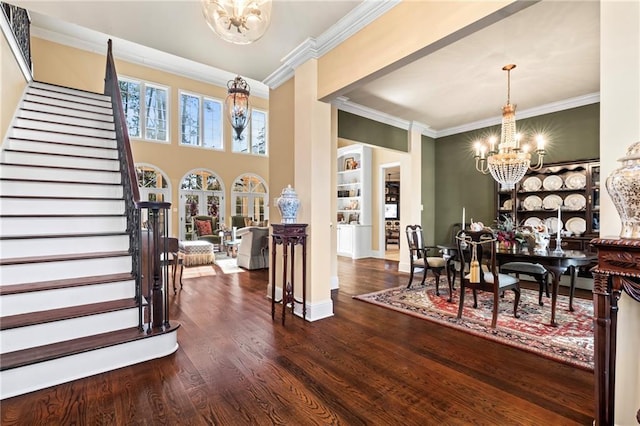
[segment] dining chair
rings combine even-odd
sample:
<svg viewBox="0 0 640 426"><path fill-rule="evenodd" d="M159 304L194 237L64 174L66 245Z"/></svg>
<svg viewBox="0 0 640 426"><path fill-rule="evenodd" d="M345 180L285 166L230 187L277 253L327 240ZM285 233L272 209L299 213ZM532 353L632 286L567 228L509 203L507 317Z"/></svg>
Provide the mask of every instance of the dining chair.
<svg viewBox="0 0 640 426"><path fill-rule="evenodd" d="M435 278L436 284L436 295L439 295L439 290L440 276L443 270L446 266L446 262L442 255L436 255L436 250L439 254L439 249L434 246L426 246L424 243L423 231L421 225L406 225L406 234L408 243L410 258L410 279L407 288L411 287L415 270L423 270L423 276L421 284L424 286L428 269L431 270ZM450 288L448 301L452 301L452 289L450 284Z"/></svg>
<svg viewBox="0 0 640 426"><path fill-rule="evenodd" d="M460 272L460 292L457 319L461 318L463 313L465 292L467 288L472 290L474 301L473 307L477 309L477 291L479 290L493 293L493 307L491 327L496 328L500 298L506 290L513 290L515 295L514 302L514 317L518 318L517 308L520 300L520 294L519 279L510 275L499 273L496 258L496 240L491 230L473 231L459 231L456 237L457 242L459 259L464 265Z"/></svg>
<svg viewBox="0 0 640 426"><path fill-rule="evenodd" d="M160 247L164 250L166 249L166 254L163 254L161 258L162 260L162 266L166 265L171 266L172 272L172 282L174 293L175 295L177 293L176 282L176 278L178 266L182 266L182 261L179 256L179 242L178 238L168 237L164 239L165 241L165 247ZM182 289L182 269L181 267L180 286Z"/></svg>

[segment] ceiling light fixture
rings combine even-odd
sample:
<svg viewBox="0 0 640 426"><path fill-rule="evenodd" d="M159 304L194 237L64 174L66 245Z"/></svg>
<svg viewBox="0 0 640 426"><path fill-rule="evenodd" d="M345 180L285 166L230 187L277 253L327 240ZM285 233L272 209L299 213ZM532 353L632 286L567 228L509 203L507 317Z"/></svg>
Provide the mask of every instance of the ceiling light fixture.
<svg viewBox="0 0 640 426"><path fill-rule="evenodd" d="M251 112L249 105L250 87L248 83L238 75L234 80L230 80L227 84L228 90L228 95L225 100L225 115L230 123L236 134L235 139L240 141L242 133L249 123Z"/></svg>
<svg viewBox="0 0 640 426"><path fill-rule="evenodd" d="M516 121L515 116L516 106L510 103L510 72L517 66L513 64L508 64L501 69L507 71L508 79L507 104L502 109L501 141L496 152L496 137L491 137L488 142L488 152L486 145L479 141L475 143L475 160L476 170L484 174L490 173L495 180L502 185L502 189L513 189L516 183L520 181L530 167L531 157L527 146L520 148L520 134L516 133ZM531 167L534 171L542 169L545 152L544 147L545 140L539 134L536 138L537 146L534 152L537 156L537 162L535 166Z"/></svg>
<svg viewBox="0 0 640 426"><path fill-rule="evenodd" d="M249 44L257 40L263 36L269 26L271 13L272 0L201 0L203 14L208 25L214 32L224 40L236 44Z"/></svg>

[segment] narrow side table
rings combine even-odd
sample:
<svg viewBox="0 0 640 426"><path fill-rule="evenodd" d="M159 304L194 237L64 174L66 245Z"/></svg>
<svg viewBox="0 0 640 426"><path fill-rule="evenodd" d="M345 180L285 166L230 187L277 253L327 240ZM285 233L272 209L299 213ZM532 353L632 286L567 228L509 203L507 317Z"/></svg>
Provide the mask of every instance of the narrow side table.
<svg viewBox="0 0 640 426"><path fill-rule="evenodd" d="M306 229L309 224L272 224L272 254L271 277L272 288L271 297L271 308L272 320L275 319L275 304L281 301L283 306L282 313L282 324L285 324L286 305L291 304L291 313L294 314L295 303L302 303L302 318L306 320ZM295 249L296 245L302 245L302 301L295 300L294 292L295 286ZM282 292L283 296L281 300L277 301L275 296L276 282L276 251L278 244L283 246L283 253L282 260L283 264L282 273ZM287 281L288 266L290 269L290 282ZM290 249L291 257L289 264L288 253Z"/></svg>

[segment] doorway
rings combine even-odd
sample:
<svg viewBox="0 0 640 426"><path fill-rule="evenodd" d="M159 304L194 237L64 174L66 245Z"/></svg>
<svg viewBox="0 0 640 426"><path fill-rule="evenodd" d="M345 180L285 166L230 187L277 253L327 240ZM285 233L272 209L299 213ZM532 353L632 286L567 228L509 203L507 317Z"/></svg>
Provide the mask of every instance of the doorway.
<svg viewBox="0 0 640 426"><path fill-rule="evenodd" d="M400 261L400 241L402 234L400 223L400 168L399 164L384 165L381 169L382 175L384 178L384 184L382 188L381 200L383 200L383 210L381 227L383 236L382 247L385 259L388 260Z"/></svg>

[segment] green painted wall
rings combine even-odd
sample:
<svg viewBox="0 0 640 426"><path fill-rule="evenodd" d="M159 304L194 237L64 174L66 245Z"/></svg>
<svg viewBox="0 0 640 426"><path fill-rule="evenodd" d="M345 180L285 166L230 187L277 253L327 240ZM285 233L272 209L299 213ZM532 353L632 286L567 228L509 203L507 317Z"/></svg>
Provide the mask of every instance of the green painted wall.
<svg viewBox="0 0 640 426"><path fill-rule="evenodd" d="M408 152L408 132L405 130L346 112L338 110L338 137L357 141L368 144L396 150L404 152Z"/></svg>
<svg viewBox="0 0 640 426"><path fill-rule="evenodd" d="M495 184L490 175L483 175L475 170L473 156L473 141L479 138L486 138L491 134L499 135L499 125L436 139L435 152L435 180L437 187L435 194L435 242L449 242L451 224L461 221L462 207L466 207L466 218L489 224L493 223ZM539 116L528 119L517 119L518 131L529 133L543 131L549 141L545 163L599 158L599 103Z"/></svg>

